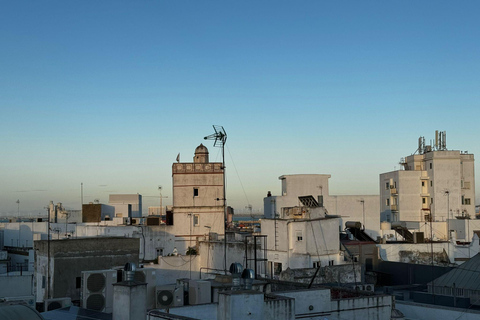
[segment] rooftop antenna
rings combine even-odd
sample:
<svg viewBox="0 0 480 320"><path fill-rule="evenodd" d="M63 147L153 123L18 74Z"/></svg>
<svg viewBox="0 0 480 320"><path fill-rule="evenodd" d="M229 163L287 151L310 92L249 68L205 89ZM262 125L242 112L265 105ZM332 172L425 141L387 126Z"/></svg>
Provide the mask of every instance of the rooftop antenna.
<svg viewBox="0 0 480 320"><path fill-rule="evenodd" d="M219 200L223 200L224 222L224 273L227 274L227 261L226 263L227 257L226 251L227 247L226 232L227 227L226 196L225 171L225 164L224 147L227 139L227 135L223 127L224 126L213 125L215 133L208 136L204 137L205 140L214 140L214 147L220 147L222 150L222 159L223 181L223 199L216 199Z"/></svg>

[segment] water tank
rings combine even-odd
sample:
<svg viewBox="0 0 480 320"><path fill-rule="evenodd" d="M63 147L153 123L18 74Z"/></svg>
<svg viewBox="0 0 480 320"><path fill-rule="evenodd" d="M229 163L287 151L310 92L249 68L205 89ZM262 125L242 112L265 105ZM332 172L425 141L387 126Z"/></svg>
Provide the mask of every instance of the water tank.
<svg viewBox="0 0 480 320"><path fill-rule="evenodd" d="M381 230L391 230L391 223L389 222L383 221L385 222L381 222Z"/></svg>
<svg viewBox="0 0 480 320"><path fill-rule="evenodd" d="M362 226L361 222L353 221L347 221L345 224L346 228L354 228L361 229Z"/></svg>

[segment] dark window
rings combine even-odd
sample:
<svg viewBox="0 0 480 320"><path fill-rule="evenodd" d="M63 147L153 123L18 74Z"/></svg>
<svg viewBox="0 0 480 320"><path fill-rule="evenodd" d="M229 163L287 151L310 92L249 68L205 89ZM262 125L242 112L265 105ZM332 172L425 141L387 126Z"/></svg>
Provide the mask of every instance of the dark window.
<svg viewBox="0 0 480 320"><path fill-rule="evenodd" d="M194 188L193 191L194 198L195 197L199 196L198 195L198 188Z"/></svg>
<svg viewBox="0 0 480 320"><path fill-rule="evenodd" d="M76 277L76 287L77 289L81 288L81 277Z"/></svg>
<svg viewBox="0 0 480 320"><path fill-rule="evenodd" d="M431 170L432 168L432 163L429 164L430 168Z"/></svg>

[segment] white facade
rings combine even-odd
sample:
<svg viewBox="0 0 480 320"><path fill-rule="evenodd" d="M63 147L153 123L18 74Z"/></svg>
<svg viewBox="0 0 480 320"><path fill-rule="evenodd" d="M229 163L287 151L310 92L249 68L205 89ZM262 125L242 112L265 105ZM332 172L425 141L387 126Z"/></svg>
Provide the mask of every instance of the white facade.
<svg viewBox="0 0 480 320"><path fill-rule="evenodd" d="M404 170L401 170L380 174L380 208L382 221L445 221L459 217L475 217L475 190L474 155L454 150L446 150L446 146L440 147L424 146L420 144L419 149L420 153L406 157L402 164Z"/></svg>
<svg viewBox="0 0 480 320"><path fill-rule="evenodd" d="M329 189L328 182L331 175L323 174L297 174L293 175L285 175L278 177L282 182L281 188L282 196L268 196L264 198L264 208L265 218L274 218L275 214L279 218L283 218L282 212L283 208L301 206L298 196L313 196L325 210L326 214L339 216L339 226L341 230L345 230L345 222L350 221L356 221L361 222L364 227L367 234L374 239L380 235L379 199L379 195L329 195Z"/></svg>
<svg viewBox="0 0 480 320"><path fill-rule="evenodd" d="M282 271L288 268L294 269L301 268L312 268L319 265L323 266L343 263L343 258L340 254L339 225L339 218L326 219L319 218L317 219L287 219L261 219L261 225L262 235L267 235L267 253L268 261L267 274L277 275Z"/></svg>
<svg viewBox="0 0 480 320"><path fill-rule="evenodd" d="M109 194L109 205L115 207L115 214L122 213L123 217L130 217L135 218L142 217L142 196L139 194ZM131 216L127 214L129 214L129 209L128 205L131 205Z"/></svg>

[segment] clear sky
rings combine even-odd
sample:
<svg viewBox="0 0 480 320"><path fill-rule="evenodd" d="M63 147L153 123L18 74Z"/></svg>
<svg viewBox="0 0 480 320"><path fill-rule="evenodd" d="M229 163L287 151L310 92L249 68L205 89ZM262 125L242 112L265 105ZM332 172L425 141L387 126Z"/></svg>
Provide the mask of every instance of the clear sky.
<svg viewBox="0 0 480 320"><path fill-rule="evenodd" d="M419 135L432 140L435 129L447 131L447 149L467 150L479 157L480 81L480 1L136 1L2 1L0 10L0 214L16 214L20 200L20 214L46 212L43 208L51 199L73 209L80 209L80 183L84 183L84 200L107 203L109 193L139 193L145 196L144 207L158 203L157 185L163 185L164 204L171 204L171 166L179 152L183 161L192 161L195 147L204 142L209 147L211 160L221 161L220 150L202 138L213 132L212 124L225 126L228 136L226 154L228 203L241 212L250 202L255 210L262 209L262 199L270 189L274 195L280 193L279 175L299 173L331 173L330 194L378 194L379 174L399 168L399 159L416 151Z"/></svg>

